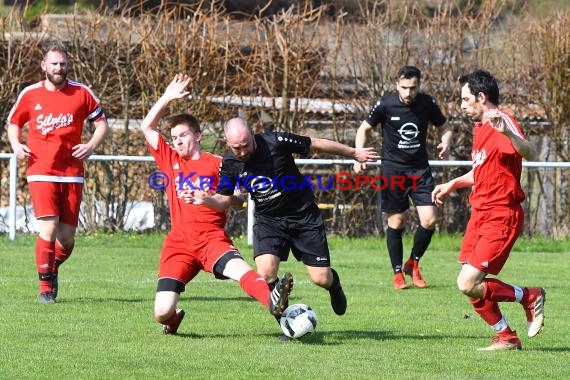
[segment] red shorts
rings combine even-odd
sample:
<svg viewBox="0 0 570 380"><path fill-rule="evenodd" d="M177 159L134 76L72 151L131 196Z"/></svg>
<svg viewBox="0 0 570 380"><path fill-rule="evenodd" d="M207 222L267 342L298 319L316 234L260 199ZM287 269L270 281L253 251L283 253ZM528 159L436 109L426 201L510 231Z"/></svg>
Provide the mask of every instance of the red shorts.
<svg viewBox="0 0 570 380"><path fill-rule="evenodd" d="M34 182L29 182L28 186L33 204L35 217L38 219L44 217L55 216L59 216L59 222L77 227L78 223L83 187L83 183Z"/></svg>
<svg viewBox="0 0 570 380"><path fill-rule="evenodd" d="M480 211L473 209L467 227L463 241L458 261L461 263L467 263L485 273L496 275L500 272L506 261L515 242L522 230L524 222L524 211L520 205L509 207L496 207L490 210Z"/></svg>
<svg viewBox="0 0 570 380"><path fill-rule="evenodd" d="M169 232L164 241L161 253L158 278L172 278L186 284L198 274L202 270L213 274L213 267L221 256L230 251L237 251L232 242L225 232L223 228L209 224L202 225L197 223L197 224L186 225L182 228L179 227ZM216 278L226 278L224 277L216 274Z"/></svg>

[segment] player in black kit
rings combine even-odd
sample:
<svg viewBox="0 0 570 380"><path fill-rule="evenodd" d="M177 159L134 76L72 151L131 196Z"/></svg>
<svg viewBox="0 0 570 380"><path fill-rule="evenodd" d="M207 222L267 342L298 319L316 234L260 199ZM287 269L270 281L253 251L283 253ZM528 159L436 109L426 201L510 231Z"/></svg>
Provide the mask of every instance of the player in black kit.
<svg viewBox="0 0 570 380"><path fill-rule="evenodd" d="M419 92L421 73L419 69L413 66L403 66L397 75L397 91L382 97L374 105L358 129L354 146L361 149L366 143L367 132L380 125L382 136L381 163L382 175L391 186L387 186L381 191L382 211L387 214L388 227L386 232L388 250L394 274L394 287L399 290L408 288L402 272L412 276L412 282L417 287L425 289L426 285L419 270L419 261L427 249L434 231L437 220L437 210L431 199L434 183L429 165L426 147L427 129L430 122L441 130L441 143L437 146L440 160L449 156L452 133L450 128L445 126L446 119L434 98L424 93ZM410 257L403 266L403 247L402 238L406 217L406 212L409 208L409 198L411 198L418 213L420 223L414 235L414 242ZM357 174L366 169L366 163L354 163L354 169ZM406 179L404 184L401 178Z"/></svg>
<svg viewBox="0 0 570 380"><path fill-rule="evenodd" d="M347 307L347 301L337 272L331 268L330 257L322 215L316 204L313 192L310 186L305 186L304 178L295 164L293 154L305 155L311 152L320 152L348 157L360 162L376 161L379 157L373 148L354 148L334 141L282 132L254 133L242 118L233 118L224 125L225 140L230 150L224 155L220 171L220 181L215 195L204 191L195 191L186 201L218 209L224 209L229 207L234 190L239 187L248 191L255 202L254 247L254 257L258 273L262 275L270 286L276 283L280 261L287 261L290 249L296 259L303 262L313 283L329 291L332 309L338 315L343 315Z"/></svg>

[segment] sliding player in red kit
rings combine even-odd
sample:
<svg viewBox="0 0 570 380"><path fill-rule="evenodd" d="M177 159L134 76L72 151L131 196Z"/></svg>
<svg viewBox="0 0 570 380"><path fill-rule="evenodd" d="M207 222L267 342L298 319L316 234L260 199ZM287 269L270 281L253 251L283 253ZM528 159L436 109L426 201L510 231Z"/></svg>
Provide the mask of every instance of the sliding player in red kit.
<svg viewBox="0 0 570 380"><path fill-rule="evenodd" d="M279 281L276 287L271 291L264 278L254 271L242 257L224 230L226 219L226 211L214 211L204 206L187 203L184 197L185 192L196 187L214 190L218 182L221 157L202 151L200 146L201 134L199 121L193 116L186 113L174 115L166 119L172 140L172 147L167 143L157 129L161 114L172 100L184 98L190 93L185 90L190 80L187 75L175 75L175 76L161 97L153 106L142 122L141 127L150 150L160 170L161 182L164 186L169 203L172 228L164 240L161 253L154 310L155 319L162 325L164 334L176 334L180 324L185 315L184 309L176 308L180 297L186 286L201 270L211 273L218 279L230 279L238 281L245 293L259 301L263 305L276 317L280 317L287 304L290 291L293 285L293 276L287 272ZM234 197L234 202L242 204L244 200L240 195Z"/></svg>

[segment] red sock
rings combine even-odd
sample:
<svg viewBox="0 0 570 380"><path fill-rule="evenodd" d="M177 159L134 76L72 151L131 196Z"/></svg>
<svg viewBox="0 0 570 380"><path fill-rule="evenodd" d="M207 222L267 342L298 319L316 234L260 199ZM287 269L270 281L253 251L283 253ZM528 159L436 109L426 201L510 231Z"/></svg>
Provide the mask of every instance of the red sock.
<svg viewBox="0 0 570 380"><path fill-rule="evenodd" d="M57 273L59 266L65 262L68 259L72 252L74 248L74 242L72 243L70 248L69 249L65 249L57 242L56 241L55 248L55 257L53 269L53 272Z"/></svg>
<svg viewBox="0 0 570 380"><path fill-rule="evenodd" d="M51 279L52 269L54 264L55 252L55 241L46 241L38 236L36 242L36 262L39 278L39 285L40 293L52 291Z"/></svg>
<svg viewBox="0 0 570 380"><path fill-rule="evenodd" d="M473 308L488 325L493 326L499 322L502 318L502 315L500 311L497 303L483 298L477 299L473 299L469 298L469 302L472 304Z"/></svg>
<svg viewBox="0 0 570 380"><path fill-rule="evenodd" d="M516 300L514 286L504 283L497 279L485 279L483 283L485 287L483 298L491 301L498 302L513 302Z"/></svg>
<svg viewBox="0 0 570 380"><path fill-rule="evenodd" d="M250 270L241 277L240 282L240 287L249 295L257 300L261 303L267 308L269 308L269 301L270 291L268 286L264 279L258 273L253 270Z"/></svg>

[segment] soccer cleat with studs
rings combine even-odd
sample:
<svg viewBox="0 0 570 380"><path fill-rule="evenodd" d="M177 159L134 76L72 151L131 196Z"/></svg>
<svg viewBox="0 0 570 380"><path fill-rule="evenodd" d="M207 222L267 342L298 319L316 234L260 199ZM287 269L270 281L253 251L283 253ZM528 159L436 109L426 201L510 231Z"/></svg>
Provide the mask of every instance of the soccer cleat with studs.
<svg viewBox="0 0 570 380"><path fill-rule="evenodd" d="M399 272L394 274L393 282L394 288L400 290L404 289L408 289L408 285L406 284L405 279L403 273Z"/></svg>
<svg viewBox="0 0 570 380"><path fill-rule="evenodd" d="M163 333L167 335L175 335L185 315L185 311L182 309L176 309L176 317L175 321L171 324L166 324L162 326L163 330Z"/></svg>
<svg viewBox="0 0 570 380"><path fill-rule="evenodd" d="M527 333L528 337L533 337L537 335L542 331L544 324L544 306L546 293L543 288L528 288L528 295L526 301L523 301L522 304L526 314L528 328Z"/></svg>
<svg viewBox="0 0 570 380"><path fill-rule="evenodd" d="M277 283L273 289L270 294L269 301L269 310L271 314L277 318L281 317L282 314L286 307L288 303L289 296L293 286L293 277L290 272L286 272L282 277Z"/></svg>
<svg viewBox="0 0 570 380"><path fill-rule="evenodd" d="M38 302L41 304L55 304L56 302L53 292L49 291L45 292L43 292L39 294L38 298Z"/></svg>
<svg viewBox="0 0 570 380"><path fill-rule="evenodd" d="M420 288L426 288L427 286L420 272L419 267L419 261L411 258L406 261L403 267L403 272L408 275L412 277L412 282L415 287Z"/></svg>
<svg viewBox="0 0 570 380"><path fill-rule="evenodd" d="M518 350L522 349L522 344L515 331L509 335L504 337L497 335L493 337L490 345L486 347L480 348L479 347L478 351L493 351L514 350Z"/></svg>

